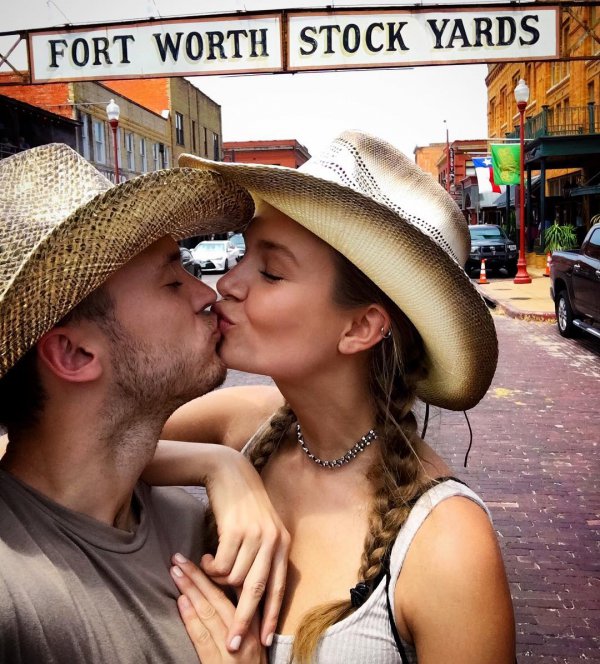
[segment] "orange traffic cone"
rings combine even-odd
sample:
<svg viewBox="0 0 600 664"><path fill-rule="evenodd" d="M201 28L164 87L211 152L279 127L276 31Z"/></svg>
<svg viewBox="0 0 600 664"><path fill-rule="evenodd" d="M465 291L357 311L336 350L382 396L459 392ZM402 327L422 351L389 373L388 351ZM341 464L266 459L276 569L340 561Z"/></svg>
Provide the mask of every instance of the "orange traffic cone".
<svg viewBox="0 0 600 664"><path fill-rule="evenodd" d="M551 252L548 252L546 258L546 266L544 276L549 277L550 275L551 256Z"/></svg>
<svg viewBox="0 0 600 664"><path fill-rule="evenodd" d="M486 277L486 268L485 266L486 260L485 258L481 260L480 275L480 276L477 282L479 284L487 284L489 283Z"/></svg>

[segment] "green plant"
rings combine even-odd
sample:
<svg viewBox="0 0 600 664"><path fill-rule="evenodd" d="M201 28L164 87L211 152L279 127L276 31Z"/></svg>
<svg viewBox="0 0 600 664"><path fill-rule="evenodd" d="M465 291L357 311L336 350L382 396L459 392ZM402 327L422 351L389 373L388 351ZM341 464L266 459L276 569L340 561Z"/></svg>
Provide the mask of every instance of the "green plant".
<svg viewBox="0 0 600 664"><path fill-rule="evenodd" d="M552 252L572 249L576 247L578 243L577 237L575 233L575 227L571 225L560 225L555 222L545 232L545 252Z"/></svg>

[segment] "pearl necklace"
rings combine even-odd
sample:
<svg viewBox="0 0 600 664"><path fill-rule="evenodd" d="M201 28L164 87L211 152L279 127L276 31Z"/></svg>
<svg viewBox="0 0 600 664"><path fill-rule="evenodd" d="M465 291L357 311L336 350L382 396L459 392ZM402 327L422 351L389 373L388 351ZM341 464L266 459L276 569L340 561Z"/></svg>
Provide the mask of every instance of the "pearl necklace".
<svg viewBox="0 0 600 664"><path fill-rule="evenodd" d="M299 423L296 423L296 429L298 442L310 460L324 468L331 469L338 468L348 463L352 460L357 457L359 453L369 446L373 440L377 439L377 435L375 431L371 429L357 441L355 445L342 456L334 460L322 460L311 453L305 443Z"/></svg>

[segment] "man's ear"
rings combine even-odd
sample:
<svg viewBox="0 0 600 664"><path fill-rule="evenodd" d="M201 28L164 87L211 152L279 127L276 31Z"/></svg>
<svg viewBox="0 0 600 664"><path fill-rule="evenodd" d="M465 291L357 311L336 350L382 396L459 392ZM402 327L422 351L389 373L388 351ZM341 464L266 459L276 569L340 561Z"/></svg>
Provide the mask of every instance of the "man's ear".
<svg viewBox="0 0 600 664"><path fill-rule="evenodd" d="M372 304L365 308L358 309L356 314L340 340L338 346L338 350L343 354L351 354L363 351L369 349L382 340L383 336L387 333L391 325L390 317L386 310L381 306L377 304Z"/></svg>
<svg viewBox="0 0 600 664"><path fill-rule="evenodd" d="M37 344L39 360L57 377L68 382L88 382L96 380L102 375L102 364L98 356L99 345L93 335L85 334L83 327L67 325L62 327L55 327L44 335Z"/></svg>

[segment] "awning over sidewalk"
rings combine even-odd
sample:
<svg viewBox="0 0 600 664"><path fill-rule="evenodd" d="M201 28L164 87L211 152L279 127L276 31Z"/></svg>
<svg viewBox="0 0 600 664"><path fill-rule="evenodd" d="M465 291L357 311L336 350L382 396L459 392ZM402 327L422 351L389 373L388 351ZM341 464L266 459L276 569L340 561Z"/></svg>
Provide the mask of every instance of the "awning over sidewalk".
<svg viewBox="0 0 600 664"><path fill-rule="evenodd" d="M506 191L501 194L497 196L499 197L495 200L494 206L498 208L506 207ZM537 175L532 178L531 182L531 186L532 194L535 189L539 188L540 184L541 176ZM510 186L510 206L513 207L515 206L515 197L517 186L513 185L514 186Z"/></svg>

